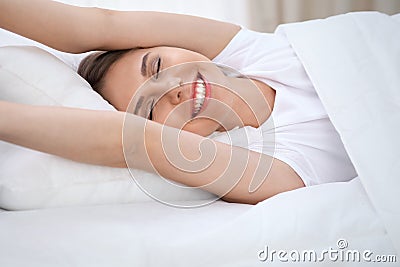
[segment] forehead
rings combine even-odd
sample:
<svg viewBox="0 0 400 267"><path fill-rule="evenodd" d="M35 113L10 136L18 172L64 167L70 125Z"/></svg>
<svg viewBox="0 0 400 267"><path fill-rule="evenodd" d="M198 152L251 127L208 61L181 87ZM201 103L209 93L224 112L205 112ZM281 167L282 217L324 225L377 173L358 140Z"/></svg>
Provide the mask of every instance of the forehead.
<svg viewBox="0 0 400 267"><path fill-rule="evenodd" d="M139 87L144 83L145 79L141 74L140 70L141 66L141 62L143 55L147 51L144 49L138 49L129 52L126 54L112 65L107 72L104 78L104 84L99 93L112 105L119 110L126 111L131 99Z"/></svg>
<svg viewBox="0 0 400 267"><path fill-rule="evenodd" d="M108 71L105 77L105 87L110 86L114 88L119 87L127 88L135 85L140 85L144 81L144 77L141 77L141 63L143 56L147 51L147 49L138 49L131 51L126 54L112 65Z"/></svg>

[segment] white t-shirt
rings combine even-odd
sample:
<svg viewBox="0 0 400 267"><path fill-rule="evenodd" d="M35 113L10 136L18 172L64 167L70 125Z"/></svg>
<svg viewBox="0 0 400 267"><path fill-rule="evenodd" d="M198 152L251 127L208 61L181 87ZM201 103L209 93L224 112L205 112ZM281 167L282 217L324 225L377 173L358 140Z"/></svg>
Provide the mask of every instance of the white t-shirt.
<svg viewBox="0 0 400 267"><path fill-rule="evenodd" d="M257 128L247 126L230 132L231 141L233 145L244 146L252 150L272 156L288 164L303 180L306 186L332 182L348 181L357 176L356 172L345 150L339 135L333 126L315 90L300 61L291 47L284 34L278 31L274 33L262 33L241 29L220 54L213 59L214 63L226 65L236 70L247 77L261 81L268 85L276 91L274 107L271 116L264 124ZM224 133L215 138L224 143Z"/></svg>

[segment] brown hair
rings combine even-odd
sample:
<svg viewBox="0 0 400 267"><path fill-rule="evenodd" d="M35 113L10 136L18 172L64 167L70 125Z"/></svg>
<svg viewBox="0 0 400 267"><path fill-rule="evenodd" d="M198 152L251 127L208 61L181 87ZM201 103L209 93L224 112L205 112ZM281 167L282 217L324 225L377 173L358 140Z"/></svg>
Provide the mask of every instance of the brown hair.
<svg viewBox="0 0 400 267"><path fill-rule="evenodd" d="M124 50L116 50L104 52L96 52L89 55L82 60L80 64L77 73L82 77L90 84L93 89L97 92L104 86L104 79L111 66L124 56L124 55L133 50L134 49L126 49Z"/></svg>

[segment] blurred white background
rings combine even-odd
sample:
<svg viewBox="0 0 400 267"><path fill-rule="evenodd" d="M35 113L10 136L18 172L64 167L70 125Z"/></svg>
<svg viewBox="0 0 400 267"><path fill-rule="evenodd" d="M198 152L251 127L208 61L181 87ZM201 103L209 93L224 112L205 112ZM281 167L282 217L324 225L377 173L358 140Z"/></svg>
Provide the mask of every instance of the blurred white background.
<svg viewBox="0 0 400 267"><path fill-rule="evenodd" d="M150 10L189 14L227 21L242 25L251 29L266 32L272 32L278 24L326 17L337 14L346 13L352 11L366 11L371 10L380 11L389 14L400 13L400 0L204 0L200 1L196 0L59 0L59 1L72 4L86 6L96 6L115 9Z"/></svg>
<svg viewBox="0 0 400 267"><path fill-rule="evenodd" d="M249 27L256 30L270 32L274 30L278 24L321 18L325 18L334 15L341 14L353 11L379 11L391 15L396 13L400 13L400 0L248 0L248 14L250 14L248 22Z"/></svg>

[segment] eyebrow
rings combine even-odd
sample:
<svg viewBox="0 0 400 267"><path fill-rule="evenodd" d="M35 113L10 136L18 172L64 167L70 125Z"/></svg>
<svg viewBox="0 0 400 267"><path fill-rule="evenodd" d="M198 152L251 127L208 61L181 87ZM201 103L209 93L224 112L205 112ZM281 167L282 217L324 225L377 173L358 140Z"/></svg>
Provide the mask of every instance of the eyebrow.
<svg viewBox="0 0 400 267"><path fill-rule="evenodd" d="M144 97L142 95L139 99L137 104L136 105L134 112L134 113L136 116L139 110L142 105Z"/></svg>
<svg viewBox="0 0 400 267"><path fill-rule="evenodd" d="M151 52L149 52L145 54L142 59L141 72L142 75L145 76L147 75L147 63L148 57Z"/></svg>

